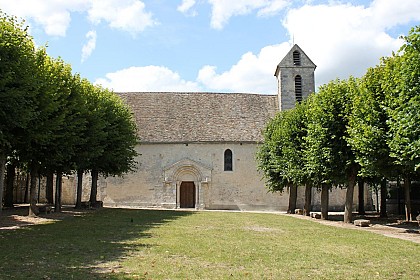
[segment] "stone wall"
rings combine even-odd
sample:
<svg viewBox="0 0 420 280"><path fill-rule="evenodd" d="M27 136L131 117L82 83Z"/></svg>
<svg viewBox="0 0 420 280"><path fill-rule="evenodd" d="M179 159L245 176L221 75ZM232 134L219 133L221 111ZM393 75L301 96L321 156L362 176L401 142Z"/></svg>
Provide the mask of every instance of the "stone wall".
<svg viewBox="0 0 420 280"><path fill-rule="evenodd" d="M218 143L214 144L196 143L180 144L144 144L137 147L137 172L126 175L122 178L108 178L102 185L101 197L97 198L104 201L104 206L129 206L134 207L173 208L179 207L179 188L182 181L193 181L197 189L196 200L196 208L201 209L261 210L268 211L286 211L288 206L288 199L289 195L287 191L282 194L268 192L256 168L257 164L255 157L257 144L249 143ZM330 209L342 211L345 197L345 190L335 189L330 192ZM233 151L233 171L224 171L224 152L227 148ZM320 193L314 188L313 197L314 210L319 209L320 201ZM298 188L298 207L303 207L304 195L304 188ZM357 187L355 193L355 207L357 203Z"/></svg>
<svg viewBox="0 0 420 280"><path fill-rule="evenodd" d="M286 210L288 199L287 195L273 194L267 192L261 179L261 175L257 172L255 156L256 144L242 143L229 143L209 144L193 143L181 144L144 144L137 147L139 155L137 159L137 172L127 175L123 178L107 178L106 194L103 199L105 205L120 206L136 206L145 207L176 208L180 185L182 181L193 181L198 189L197 204L195 208L220 209L255 210L261 209L270 210ZM227 148L233 151L233 171L224 171L224 152Z"/></svg>

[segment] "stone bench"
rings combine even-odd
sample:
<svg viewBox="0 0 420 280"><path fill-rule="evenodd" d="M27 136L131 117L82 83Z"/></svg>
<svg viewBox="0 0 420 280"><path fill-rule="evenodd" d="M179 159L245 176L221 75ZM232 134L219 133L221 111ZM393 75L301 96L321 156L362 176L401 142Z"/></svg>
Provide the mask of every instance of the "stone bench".
<svg viewBox="0 0 420 280"><path fill-rule="evenodd" d="M310 214L311 218L317 219L321 219L321 214L312 212Z"/></svg>
<svg viewBox="0 0 420 280"><path fill-rule="evenodd" d="M354 220L354 224L355 226L366 227L370 226L370 220L362 219L356 219L358 220Z"/></svg>
<svg viewBox="0 0 420 280"><path fill-rule="evenodd" d="M48 214L52 212L53 208L53 206L51 205L41 205L39 206L38 207L39 213L44 213Z"/></svg>
<svg viewBox="0 0 420 280"><path fill-rule="evenodd" d="M89 201L82 201L81 204L81 208L84 209L92 209L103 208L103 202L101 201L97 201L93 203L92 203Z"/></svg>
<svg viewBox="0 0 420 280"><path fill-rule="evenodd" d="M295 209L295 214L302 215L303 215L303 209Z"/></svg>

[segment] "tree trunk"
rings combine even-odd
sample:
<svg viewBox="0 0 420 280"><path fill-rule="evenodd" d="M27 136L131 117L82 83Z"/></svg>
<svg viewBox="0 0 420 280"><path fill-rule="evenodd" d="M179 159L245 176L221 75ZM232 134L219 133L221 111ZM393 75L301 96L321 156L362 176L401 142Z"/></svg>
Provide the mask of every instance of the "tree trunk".
<svg viewBox="0 0 420 280"><path fill-rule="evenodd" d="M381 194L380 199L380 217L384 217L383 218L387 217L387 205L386 207L387 191L386 180L384 177L382 181L381 180L380 191Z"/></svg>
<svg viewBox="0 0 420 280"><path fill-rule="evenodd" d="M352 214L353 210L353 206L354 188L356 183L357 175L357 169L353 167L349 176L348 181L348 185L346 193L345 205L344 220L345 223L352 223L353 219Z"/></svg>
<svg viewBox="0 0 420 280"><path fill-rule="evenodd" d="M40 200L41 182L42 178L41 176L38 176L38 183L37 198L38 203Z"/></svg>
<svg viewBox="0 0 420 280"><path fill-rule="evenodd" d="M321 191L321 219L326 220L328 220L328 216L329 200L329 185L327 184L322 184Z"/></svg>
<svg viewBox="0 0 420 280"><path fill-rule="evenodd" d="M25 189L24 198L24 203L28 203L29 191L30 179L30 175L28 172L26 175Z"/></svg>
<svg viewBox="0 0 420 280"><path fill-rule="evenodd" d="M78 178L77 185L76 202L75 208L77 209L81 209L82 208L81 205L82 195L83 187L82 182L83 184L83 176L84 172L82 169L78 169L77 172L77 180Z"/></svg>
<svg viewBox="0 0 420 280"><path fill-rule="evenodd" d="M305 187L305 197L304 214L306 216L310 216L310 212L312 209L312 203L311 205L312 198L311 193L312 195L312 188L308 183Z"/></svg>
<svg viewBox="0 0 420 280"><path fill-rule="evenodd" d="M406 221L412 221L412 220L411 200L410 193L411 181L408 175L404 179L404 193L405 205Z"/></svg>
<svg viewBox="0 0 420 280"><path fill-rule="evenodd" d="M61 207L62 187L62 172L57 172L56 179L56 184L55 201L55 212L61 212Z"/></svg>
<svg viewBox="0 0 420 280"><path fill-rule="evenodd" d="M295 213L297 197L297 185L293 184L290 184L289 187L289 204L287 213L292 214L294 214Z"/></svg>
<svg viewBox="0 0 420 280"><path fill-rule="evenodd" d="M96 197L97 199L97 188L98 174L98 170L93 169L91 172L92 181L90 197L90 201L91 205L93 205L97 202Z"/></svg>
<svg viewBox="0 0 420 280"><path fill-rule="evenodd" d="M4 180L5 169L6 159L6 155L0 153L0 216L2 211L3 205L2 201L3 201Z"/></svg>
<svg viewBox="0 0 420 280"><path fill-rule="evenodd" d="M359 206L358 211L359 215L365 215L365 209L364 192L364 180L360 179L358 182L358 204Z"/></svg>
<svg viewBox="0 0 420 280"><path fill-rule="evenodd" d="M53 171L48 170L47 172L46 179L46 199L49 205L50 204L54 204L54 192L53 188L54 180L54 175Z"/></svg>
<svg viewBox="0 0 420 280"><path fill-rule="evenodd" d="M30 196L29 216L35 216L39 214L39 211L37 205L37 185L38 169L35 165L31 167L30 176L30 183L29 198Z"/></svg>
<svg viewBox="0 0 420 280"><path fill-rule="evenodd" d="M10 164L8 165L7 166L6 184L5 193L5 199L4 206L7 207L13 207L13 197L14 183L16 175L16 165L14 164Z"/></svg>

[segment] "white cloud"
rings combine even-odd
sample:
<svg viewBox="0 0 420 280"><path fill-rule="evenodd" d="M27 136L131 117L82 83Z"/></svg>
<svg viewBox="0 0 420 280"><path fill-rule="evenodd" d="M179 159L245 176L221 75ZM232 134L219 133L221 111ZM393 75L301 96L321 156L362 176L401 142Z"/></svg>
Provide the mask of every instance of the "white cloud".
<svg viewBox="0 0 420 280"><path fill-rule="evenodd" d="M395 0L375 0L367 7L334 2L328 5L308 5L288 11L287 15L283 23L288 31L290 36L295 38L295 43L299 44L305 52L318 66L315 73L317 85L326 83L336 78L347 78L351 75L358 77L363 75L367 69L379 63L380 57L389 56L392 51L398 50L402 43L401 39L389 35L386 31L398 25L420 20L420 8L416 0L399 1ZM215 90L266 93L273 93L277 91L273 75L276 66L291 47L288 43L263 48L258 55L247 53L242 56L240 60L227 71L218 74L216 66L204 66L199 72L197 80L208 88Z"/></svg>
<svg viewBox="0 0 420 280"><path fill-rule="evenodd" d="M71 20L71 14L74 12L87 13L90 21L95 24L99 24L103 21L107 23L110 27L128 32L134 35L142 31L146 28L157 24L151 13L146 11L144 2L137 0L63 0L59 1L55 0L0 0L0 6L3 11L9 14L24 18L41 26L47 35L56 36L65 36Z"/></svg>
<svg viewBox="0 0 420 280"><path fill-rule="evenodd" d="M195 16L197 15L197 12L194 10L192 10L193 6L197 3L196 2L195 0L183 0L182 2L177 8L178 11L186 15Z"/></svg>
<svg viewBox="0 0 420 280"><path fill-rule="evenodd" d="M380 57L390 55L392 51L398 50L402 43L401 39L391 37L386 31L402 23L407 23L411 20L420 21L420 7L417 0L400 1L396 0L375 0L367 7L348 4L307 5L289 11L284 21L284 25L289 33L302 48L318 67L316 73L317 85L322 84L336 78L347 78L351 75L356 76L361 76L365 73L367 68L378 64Z"/></svg>
<svg viewBox="0 0 420 280"><path fill-rule="evenodd" d="M377 64L380 57L389 55L400 47L403 42L396 36L392 37L387 32L394 27L403 24L420 21L420 7L415 5L417 0L407 0L403 2L396 0L375 0L368 6L335 3L316 5L307 4L301 7L289 10L283 22L284 26L309 57L318 65L316 72L316 81L318 86L336 78L347 78L351 75L360 76L364 74L367 68ZM290 42L262 48L258 54L249 52L242 55L241 59L228 70L223 72L218 72L216 66L208 65L204 66L199 70L196 81L185 81L176 73L164 67L151 66L138 68L131 68L107 75L107 79L103 79L104 85L113 87L118 91L197 91L203 88L208 91L248 92L273 94L277 92L275 77L273 76L276 66L291 47ZM222 16L219 22L221 27L226 23L230 16L257 10L259 14L269 13L271 6L262 1L241 1L240 5L230 1L226 4L216 0L208 0L213 3L215 9L219 7ZM276 5L272 0L271 5Z"/></svg>
<svg viewBox="0 0 420 280"><path fill-rule="evenodd" d="M283 0L276 0L272 1L268 1L270 2L268 4L258 11L258 15L261 16L271 16L275 15L280 11L287 7L289 3L289 1Z"/></svg>
<svg viewBox="0 0 420 280"><path fill-rule="evenodd" d="M82 47L82 60L81 58L82 63L91 55L93 51L96 47L96 43L97 37L96 31L92 30L86 34L86 38L88 39L87 43Z"/></svg>
<svg viewBox="0 0 420 280"><path fill-rule="evenodd" d="M289 43L281 43L283 44L264 47L257 56L250 52L243 55L238 63L231 67L231 69L221 74L216 74L216 66L204 66L199 72L197 80L211 90L239 92L247 92L273 94L277 93L276 83L274 73L277 65L290 49L291 47Z"/></svg>
<svg viewBox="0 0 420 280"><path fill-rule="evenodd" d="M107 22L110 27L128 32L134 35L142 31L146 28L156 25L158 23L153 19L153 15L145 10L145 5L142 1L134 0L106 0L96 1L92 0L91 5L88 11L88 17L94 24L98 24L103 21Z"/></svg>
<svg viewBox="0 0 420 280"><path fill-rule="evenodd" d="M89 1L83 0L55 1L57 0L12 0L14 1L6 0L0 0L0 6L3 11L9 14L26 19L42 26L46 34L53 36L65 36L66 32L71 20L71 12L82 11L86 9Z"/></svg>
<svg viewBox="0 0 420 280"><path fill-rule="evenodd" d="M289 1L285 0L248 0L236 1L214 0L207 0L212 6L211 27L217 29L222 29L227 23L232 16L245 15L257 10L259 16L266 16L275 14L281 10L286 7Z"/></svg>
<svg viewBox="0 0 420 280"><path fill-rule="evenodd" d="M200 91L202 90L197 83L183 80L179 75L179 74L165 67L157 66L147 66L143 67L133 67L106 74L106 78L96 79L95 84L99 84L107 88L112 89L117 92L149 91L168 91L172 92L177 91Z"/></svg>
<svg viewBox="0 0 420 280"><path fill-rule="evenodd" d="M420 4L418 0L406 0L402 1L396 0L374 0L371 5L370 9L372 13L373 20L377 26L386 29L393 26L401 24L406 24L412 21L417 21L417 25L420 18Z"/></svg>

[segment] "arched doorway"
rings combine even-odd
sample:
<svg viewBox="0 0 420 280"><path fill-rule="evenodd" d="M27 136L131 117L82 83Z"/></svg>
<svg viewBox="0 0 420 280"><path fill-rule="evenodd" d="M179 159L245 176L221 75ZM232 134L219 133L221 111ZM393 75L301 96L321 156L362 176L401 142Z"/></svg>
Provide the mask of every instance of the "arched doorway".
<svg viewBox="0 0 420 280"><path fill-rule="evenodd" d="M195 193L195 185L193 181L183 181L180 186L179 196L180 194L179 200L180 204L180 208L195 208L195 203L196 205L195 198L196 194Z"/></svg>

